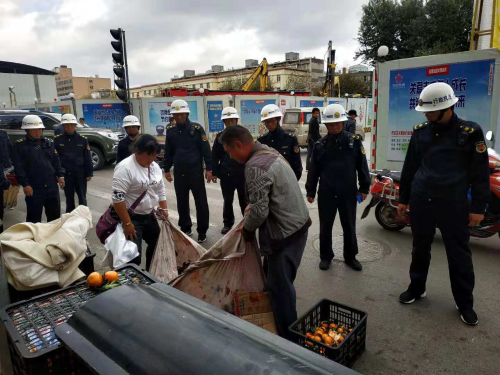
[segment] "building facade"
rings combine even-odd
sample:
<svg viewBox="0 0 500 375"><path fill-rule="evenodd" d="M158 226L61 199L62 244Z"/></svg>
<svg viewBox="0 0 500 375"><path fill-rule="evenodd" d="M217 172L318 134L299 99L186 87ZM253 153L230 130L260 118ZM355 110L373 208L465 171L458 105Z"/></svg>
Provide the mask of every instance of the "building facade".
<svg viewBox="0 0 500 375"><path fill-rule="evenodd" d="M37 103L52 103L57 99L57 95L54 72L33 66L12 62L0 61L0 109L13 108L23 105L31 105L36 108Z"/></svg>
<svg viewBox="0 0 500 375"><path fill-rule="evenodd" d="M57 92L58 96L69 95L67 94L73 93L76 99L79 99L91 96L91 93L101 90L111 90L111 78L101 78L97 75L93 77L77 77L72 75L72 68L68 68L65 64L59 67L54 68Z"/></svg>

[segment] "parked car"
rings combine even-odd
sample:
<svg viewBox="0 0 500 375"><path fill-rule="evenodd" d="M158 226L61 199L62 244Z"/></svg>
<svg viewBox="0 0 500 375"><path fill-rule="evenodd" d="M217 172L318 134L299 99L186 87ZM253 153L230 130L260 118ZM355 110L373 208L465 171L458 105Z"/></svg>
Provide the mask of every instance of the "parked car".
<svg viewBox="0 0 500 375"><path fill-rule="evenodd" d="M81 125L77 125L77 130L79 134L83 135L88 138L94 169L97 170L103 168L106 163L111 165L116 159L116 155L118 142L118 138L116 134L108 130L85 127ZM60 126L61 119L61 115L56 113L49 113L36 111L18 110L0 110L0 129L6 130L10 140L13 142L25 137L25 131L21 129L22 119L28 114L34 114L39 116L42 120L45 127L43 135L51 140L54 136L54 129Z"/></svg>
<svg viewBox="0 0 500 375"><path fill-rule="evenodd" d="M309 128L309 122L312 116L312 110L311 106L306 108L297 108L287 109L282 124L283 129L289 132L294 132L297 136L300 147L307 148L307 139ZM326 126L321 123L322 113L324 108L320 108L320 132L321 136L325 136L328 132ZM363 141L365 137L362 124L356 122L356 134L360 136Z"/></svg>

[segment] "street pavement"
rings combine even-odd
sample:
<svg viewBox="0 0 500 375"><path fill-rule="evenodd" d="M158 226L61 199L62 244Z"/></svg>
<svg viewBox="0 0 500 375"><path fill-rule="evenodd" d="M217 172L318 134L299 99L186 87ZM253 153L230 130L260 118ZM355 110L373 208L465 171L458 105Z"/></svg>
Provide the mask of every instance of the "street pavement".
<svg viewBox="0 0 500 375"><path fill-rule="evenodd" d="M427 298L410 305L403 305L398 302L398 295L407 288L409 280L408 272L411 259L411 232L408 228L398 232L390 232L381 228L371 212L369 217L361 221L359 217L366 203L359 206L357 231L360 250L359 258L364 268L362 272L353 271L342 262L342 230L338 219L334 228L334 249L336 257L329 271L318 270L319 254L319 225L317 203L308 205L313 224L309 231L309 238L295 284L299 317L319 301L325 298L367 312L367 346L365 352L356 362L353 369L364 374L500 374L500 316L500 239L497 235L488 239L472 239L471 244L476 274L475 305L479 318L479 326L468 327L461 321L451 294L446 255L441 236L437 235L433 246L432 259L427 286ZM110 204L110 189L113 171L113 165L97 172L89 184L87 198L95 224L100 216ZM223 201L219 183L206 185L210 211L210 225L207 242L202 245L208 249L221 238ZM26 208L23 194L21 190L18 207L5 213L5 227L25 220ZM177 225L178 213L173 185L166 182L167 200L171 219ZM104 250L92 228L87 235L92 248L97 253L95 265L98 270L104 255ZM305 196L305 182L308 175L305 171L299 184ZM234 207L237 221L241 219L236 196ZM193 199L191 199L191 215L196 223L196 213ZM65 213L64 194L60 193L62 206ZM306 153L301 151L304 165ZM193 229L195 240L197 235L194 224Z"/></svg>

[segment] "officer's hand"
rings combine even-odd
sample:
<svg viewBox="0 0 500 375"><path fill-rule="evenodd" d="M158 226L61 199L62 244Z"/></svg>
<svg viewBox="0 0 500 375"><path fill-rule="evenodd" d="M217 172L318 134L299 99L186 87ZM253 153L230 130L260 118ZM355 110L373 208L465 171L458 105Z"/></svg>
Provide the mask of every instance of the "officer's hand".
<svg viewBox="0 0 500 375"><path fill-rule="evenodd" d="M171 183L173 180L171 174L172 173L165 173L165 177L168 182Z"/></svg>
<svg viewBox="0 0 500 375"><path fill-rule="evenodd" d="M249 205L245 208L244 215L248 214L248 213L250 210L250 206Z"/></svg>
<svg viewBox="0 0 500 375"><path fill-rule="evenodd" d="M307 197L307 201L312 204L313 202L314 204L315 199L311 197Z"/></svg>
<svg viewBox="0 0 500 375"><path fill-rule="evenodd" d="M397 211L399 216L404 217L406 216L406 212L407 206L408 205L400 204L399 203Z"/></svg>
<svg viewBox="0 0 500 375"><path fill-rule="evenodd" d="M213 183L217 183L217 177L216 176L212 176L212 181Z"/></svg>
<svg viewBox="0 0 500 375"><path fill-rule="evenodd" d="M123 228L126 239L132 241L137 238L137 236L135 228L133 224L131 223L128 225L123 225Z"/></svg>
<svg viewBox="0 0 500 375"><path fill-rule="evenodd" d="M469 218L470 222L469 223L469 227L474 227L478 225L483 219L484 221L484 215L478 214L471 214L473 213L469 214Z"/></svg>
<svg viewBox="0 0 500 375"><path fill-rule="evenodd" d="M31 186L27 186L23 188L23 191L26 196L33 196L33 190Z"/></svg>
<svg viewBox="0 0 500 375"><path fill-rule="evenodd" d="M92 178L93 177L87 177L86 180L88 182L90 182Z"/></svg>
<svg viewBox="0 0 500 375"><path fill-rule="evenodd" d="M63 189L65 186L65 182L64 178L58 178L58 183L61 189Z"/></svg>
<svg viewBox="0 0 500 375"><path fill-rule="evenodd" d="M366 200L367 194L361 193L360 194L362 201L365 201Z"/></svg>
<svg viewBox="0 0 500 375"><path fill-rule="evenodd" d="M210 171L206 171L206 177L207 183L210 183L212 180L212 172Z"/></svg>

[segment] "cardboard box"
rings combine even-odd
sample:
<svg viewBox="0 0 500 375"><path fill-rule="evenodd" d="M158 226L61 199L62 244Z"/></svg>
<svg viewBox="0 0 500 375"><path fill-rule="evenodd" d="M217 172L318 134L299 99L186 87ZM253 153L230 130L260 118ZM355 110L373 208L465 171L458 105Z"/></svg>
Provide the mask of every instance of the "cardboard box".
<svg viewBox="0 0 500 375"><path fill-rule="evenodd" d="M268 297L266 292L241 292L237 291L234 296L235 308L235 315L246 321L251 323L277 335L277 330L274 318Z"/></svg>
<svg viewBox="0 0 500 375"><path fill-rule="evenodd" d="M277 334L277 330L275 322L273 312L266 312L268 313L256 314L243 316L240 318L264 329L272 333Z"/></svg>
<svg viewBox="0 0 500 375"><path fill-rule="evenodd" d="M267 313L272 311L266 292L241 292L239 291L234 294L235 310L235 315L241 317L241 316L257 314Z"/></svg>

